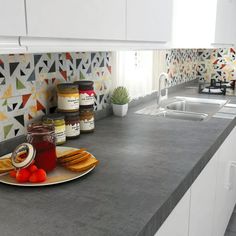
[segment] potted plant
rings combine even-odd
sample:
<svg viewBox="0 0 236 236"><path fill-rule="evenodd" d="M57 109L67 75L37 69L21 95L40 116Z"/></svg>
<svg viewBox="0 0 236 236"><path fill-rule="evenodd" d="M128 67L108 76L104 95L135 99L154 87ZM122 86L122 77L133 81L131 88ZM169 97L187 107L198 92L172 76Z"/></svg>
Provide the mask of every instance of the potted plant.
<svg viewBox="0 0 236 236"><path fill-rule="evenodd" d="M128 110L128 104L130 100L129 94L127 88L122 86L116 87L112 94L111 98L112 108L113 106L113 111L114 115L122 117L126 115Z"/></svg>

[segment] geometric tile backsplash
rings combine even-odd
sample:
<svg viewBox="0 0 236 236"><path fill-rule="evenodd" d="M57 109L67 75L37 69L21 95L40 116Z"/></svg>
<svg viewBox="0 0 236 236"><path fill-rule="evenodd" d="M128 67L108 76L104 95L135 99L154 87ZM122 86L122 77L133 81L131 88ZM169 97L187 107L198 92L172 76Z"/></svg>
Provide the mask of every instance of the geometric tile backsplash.
<svg viewBox="0 0 236 236"><path fill-rule="evenodd" d="M29 121L37 118L55 108L56 104L56 100L55 85L62 82L67 82L88 79L94 81L94 87L96 95L95 109L100 110L106 107L109 99L109 92L111 84L111 52L79 52L77 53L55 53L33 54L24 54L0 55L0 141L6 140L25 133L25 127Z"/></svg>
<svg viewBox="0 0 236 236"><path fill-rule="evenodd" d="M167 72L170 79L169 86L173 86L182 83L195 79L210 81L210 79L225 79L227 80L236 79L236 50L233 48L221 48L219 49L180 49L166 50L166 54Z"/></svg>
<svg viewBox="0 0 236 236"><path fill-rule="evenodd" d="M55 85L62 82L71 82L85 79L94 81L95 97L95 110L103 110L109 103L109 96L111 85L111 52L75 52L71 53L54 53L32 54L22 54L0 55L0 142L25 133L25 126L31 121L38 118L47 113L54 110L56 105L56 100ZM212 78L231 79L236 78L236 53L234 48L228 49L179 49L165 50L165 60L168 76L169 74L169 87L195 79L203 80L201 79L209 80Z"/></svg>
<svg viewBox="0 0 236 236"><path fill-rule="evenodd" d="M197 70L199 61L198 54L198 50L196 49L173 49L171 50L166 50L166 59L167 73L169 76L169 87L171 87L191 80L196 79L197 75Z"/></svg>
<svg viewBox="0 0 236 236"><path fill-rule="evenodd" d="M225 48L223 49L206 49L198 50L199 63L198 74L198 78L200 79L204 79L208 81L211 79L225 79L227 80L236 79L236 52L234 48Z"/></svg>

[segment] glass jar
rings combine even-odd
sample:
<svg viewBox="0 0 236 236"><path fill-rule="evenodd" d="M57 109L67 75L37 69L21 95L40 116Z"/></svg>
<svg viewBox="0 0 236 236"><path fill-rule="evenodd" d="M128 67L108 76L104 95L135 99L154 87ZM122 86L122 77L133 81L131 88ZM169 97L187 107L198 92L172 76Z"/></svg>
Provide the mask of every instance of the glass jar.
<svg viewBox="0 0 236 236"><path fill-rule="evenodd" d="M61 145L65 143L66 141L66 135L65 130L66 132L65 122L65 118L63 114L57 113L53 113L55 114L50 114L43 117L42 119L44 124L53 124L55 128L56 141L56 145Z"/></svg>
<svg viewBox="0 0 236 236"><path fill-rule="evenodd" d="M62 83L57 85L58 104L58 110L64 112L74 112L79 110L79 93L78 86L74 84L70 83Z"/></svg>
<svg viewBox="0 0 236 236"><path fill-rule="evenodd" d="M48 172L53 170L56 166L57 157L56 155L55 134L55 130L53 124L34 123L27 126L27 142L28 142L33 145L36 151L35 159L35 163L38 168L41 168Z"/></svg>
<svg viewBox="0 0 236 236"><path fill-rule="evenodd" d="M64 113L65 117L65 122L66 134L66 138L70 139L77 138L80 136L80 119L79 112L74 112L72 113Z"/></svg>
<svg viewBox="0 0 236 236"><path fill-rule="evenodd" d="M93 107L82 108L81 106L80 113L80 127L81 133L88 133L93 132L95 128L94 115Z"/></svg>
<svg viewBox="0 0 236 236"><path fill-rule="evenodd" d="M80 106L90 106L94 105L94 96L95 94L93 86L94 82L92 81L77 81L73 83L77 85L78 85L80 97L79 102L80 102Z"/></svg>

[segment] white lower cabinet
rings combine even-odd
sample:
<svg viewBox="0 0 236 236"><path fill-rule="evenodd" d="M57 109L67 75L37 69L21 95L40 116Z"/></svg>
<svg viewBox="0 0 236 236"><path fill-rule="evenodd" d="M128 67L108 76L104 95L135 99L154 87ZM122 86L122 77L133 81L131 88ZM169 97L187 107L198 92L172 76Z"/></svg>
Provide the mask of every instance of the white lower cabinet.
<svg viewBox="0 0 236 236"><path fill-rule="evenodd" d="M213 219L215 203L215 199L216 177L217 163L219 155L217 152L205 167L197 178L192 185L190 189L191 195L190 211L189 230L189 236L211 236L213 228Z"/></svg>
<svg viewBox="0 0 236 236"><path fill-rule="evenodd" d="M156 232L155 236L224 236L225 232L236 202L236 147L235 143L236 139L236 128L234 128L220 147L202 171L186 193L157 232Z"/></svg>
<svg viewBox="0 0 236 236"><path fill-rule="evenodd" d="M156 236L188 236L188 226L189 216L190 196L190 190L188 190L183 197L179 202L166 220L160 228L155 235Z"/></svg>
<svg viewBox="0 0 236 236"><path fill-rule="evenodd" d="M223 236L224 234L234 207L236 202L236 144L236 129L234 129L222 145L219 150L219 158L217 174L216 194L215 201L214 224L214 228L213 236Z"/></svg>

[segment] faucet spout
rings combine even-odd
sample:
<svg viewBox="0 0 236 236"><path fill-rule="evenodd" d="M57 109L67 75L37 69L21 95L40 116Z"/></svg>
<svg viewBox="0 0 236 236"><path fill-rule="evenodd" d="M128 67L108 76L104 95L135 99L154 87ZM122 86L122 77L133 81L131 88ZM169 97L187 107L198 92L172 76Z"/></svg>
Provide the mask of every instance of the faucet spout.
<svg viewBox="0 0 236 236"><path fill-rule="evenodd" d="M168 74L164 72L159 75L159 85L157 97L157 101L158 107L161 107L161 101L166 100L168 97L168 90L167 86L168 80Z"/></svg>

